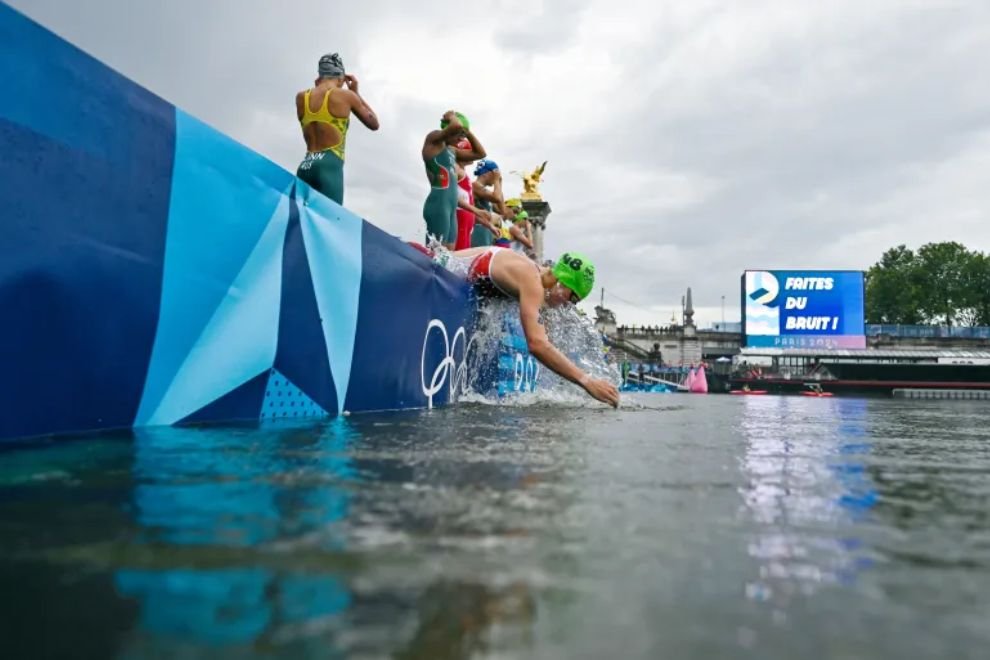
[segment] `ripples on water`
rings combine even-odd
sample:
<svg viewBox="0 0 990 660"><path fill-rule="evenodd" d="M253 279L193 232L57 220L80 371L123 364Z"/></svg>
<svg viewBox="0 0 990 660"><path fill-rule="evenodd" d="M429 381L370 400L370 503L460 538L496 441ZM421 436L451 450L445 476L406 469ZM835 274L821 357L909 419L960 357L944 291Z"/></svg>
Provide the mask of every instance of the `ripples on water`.
<svg viewBox="0 0 990 660"><path fill-rule="evenodd" d="M398 657L402 658L523 657L742 657L985 657L990 639L990 452L987 435L990 407L977 403L641 394L616 413L575 396L572 400L523 406L462 405L452 409L350 417L304 425L151 430L55 443L0 453L0 629L6 657Z"/></svg>

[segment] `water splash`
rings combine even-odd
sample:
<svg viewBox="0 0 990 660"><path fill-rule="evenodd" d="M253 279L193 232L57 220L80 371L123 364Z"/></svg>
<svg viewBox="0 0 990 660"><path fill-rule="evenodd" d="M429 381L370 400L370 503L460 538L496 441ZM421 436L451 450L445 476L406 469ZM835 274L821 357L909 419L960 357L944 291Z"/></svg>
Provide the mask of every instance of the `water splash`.
<svg viewBox="0 0 990 660"><path fill-rule="evenodd" d="M607 359L603 338L590 318L580 313L576 307L568 305L561 307L543 310L541 316L551 342L582 369L594 377L608 380L618 385L621 381L621 376L617 365ZM548 372L548 376L558 380L563 380L554 374Z"/></svg>
<svg viewBox="0 0 990 660"><path fill-rule="evenodd" d="M560 377L539 363L528 353L519 320L518 302L512 300L495 298L486 300L479 308L479 314L471 339L471 349L467 357L467 384L456 396L457 402L518 406L546 405L555 406L586 406L589 401L588 395L578 386ZM541 319L551 342L580 368L594 377L609 380L617 385L622 381L618 367L607 360L603 340L592 321L571 305L557 308L546 308L541 311ZM466 278L471 260L455 256L441 244L431 241L428 247L434 252L434 262L455 274Z"/></svg>
<svg viewBox="0 0 990 660"><path fill-rule="evenodd" d="M471 258L457 257L441 243L431 236L427 242L426 246L433 254L432 258L435 263L453 273L466 279L468 274Z"/></svg>

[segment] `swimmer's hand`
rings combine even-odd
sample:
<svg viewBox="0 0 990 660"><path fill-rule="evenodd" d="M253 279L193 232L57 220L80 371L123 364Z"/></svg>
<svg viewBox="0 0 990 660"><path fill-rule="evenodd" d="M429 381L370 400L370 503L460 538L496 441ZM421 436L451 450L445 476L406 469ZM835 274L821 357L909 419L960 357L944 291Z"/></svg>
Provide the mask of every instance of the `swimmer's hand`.
<svg viewBox="0 0 990 660"><path fill-rule="evenodd" d="M615 408L619 406L619 394L617 388L611 383L603 379L595 379L586 374L578 383L585 389L588 394L597 400L608 404Z"/></svg>
<svg viewBox="0 0 990 660"><path fill-rule="evenodd" d="M359 92L359 83L357 78L353 75L349 74L344 74L344 81L348 89L352 91L356 94L360 93Z"/></svg>
<svg viewBox="0 0 990 660"><path fill-rule="evenodd" d="M457 126L462 126L459 118L454 110L449 110L442 115L442 119L448 122L452 125Z"/></svg>

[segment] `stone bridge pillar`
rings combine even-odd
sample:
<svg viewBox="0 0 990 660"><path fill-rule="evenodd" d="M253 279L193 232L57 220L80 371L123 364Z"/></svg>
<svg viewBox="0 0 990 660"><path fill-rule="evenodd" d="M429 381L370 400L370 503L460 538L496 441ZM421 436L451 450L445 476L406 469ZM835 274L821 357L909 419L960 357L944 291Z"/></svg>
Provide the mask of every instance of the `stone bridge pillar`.
<svg viewBox="0 0 990 660"><path fill-rule="evenodd" d="M528 213L530 222L533 230L533 236L534 250L536 254L538 263L542 263L544 259L544 232L546 228L546 221L552 210L548 202L541 200L531 200L523 199L521 202L523 209Z"/></svg>

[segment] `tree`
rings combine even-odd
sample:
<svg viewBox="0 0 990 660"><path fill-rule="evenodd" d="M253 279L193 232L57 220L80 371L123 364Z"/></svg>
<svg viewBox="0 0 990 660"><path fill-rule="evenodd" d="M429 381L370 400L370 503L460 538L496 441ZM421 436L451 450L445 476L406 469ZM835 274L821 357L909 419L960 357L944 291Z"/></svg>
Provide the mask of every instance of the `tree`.
<svg viewBox="0 0 990 660"><path fill-rule="evenodd" d="M865 309L868 323L900 323L904 324L935 323L951 325L990 325L990 255L968 250L956 241L925 244L915 252L902 245L887 250L867 273Z"/></svg>
<svg viewBox="0 0 990 660"><path fill-rule="evenodd" d="M950 326L956 322L960 310L966 307L972 295L967 289L967 274L971 269L970 263L975 255L958 242L942 242L923 245L916 254L916 282L918 286L918 301L921 312L931 321L944 323Z"/></svg>
<svg viewBox="0 0 990 660"><path fill-rule="evenodd" d="M967 309L971 325L990 325L990 255L975 252L971 257L964 271L965 305Z"/></svg>
<svg viewBox="0 0 990 660"><path fill-rule="evenodd" d="M923 318L920 307L920 281L916 254L903 244L886 251L878 262L869 269L866 278L866 294L865 307L867 322L872 323L903 324L916 324L922 322Z"/></svg>

